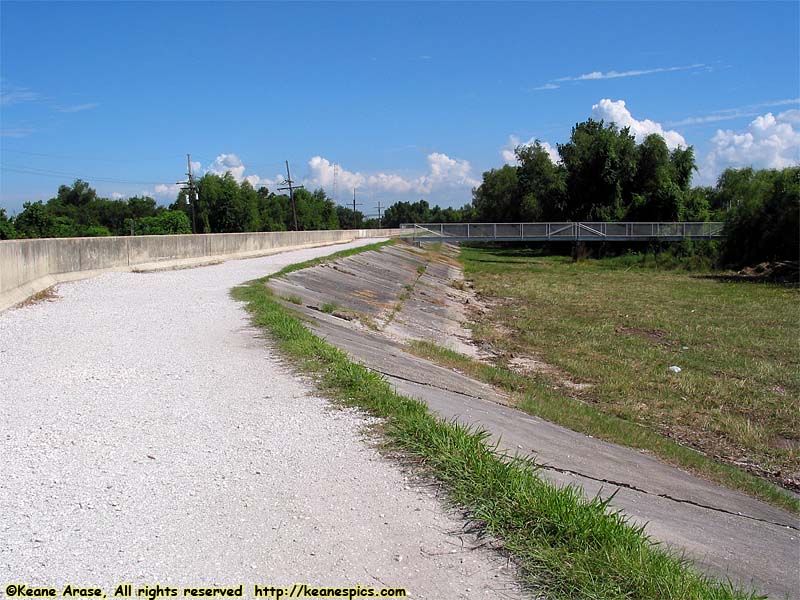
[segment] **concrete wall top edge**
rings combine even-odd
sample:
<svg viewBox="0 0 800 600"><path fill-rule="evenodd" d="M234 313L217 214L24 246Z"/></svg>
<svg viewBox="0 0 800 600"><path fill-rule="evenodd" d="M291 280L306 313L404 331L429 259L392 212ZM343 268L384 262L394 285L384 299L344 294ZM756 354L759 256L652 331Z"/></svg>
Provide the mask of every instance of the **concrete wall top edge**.
<svg viewBox="0 0 800 600"><path fill-rule="evenodd" d="M97 237L0 240L0 311L16 303L23 292L26 296L40 291L61 277L73 279L82 272L93 273L110 270L128 269L136 265L188 259L196 260L214 256L251 256L284 248L345 242L349 240L376 237L396 237L402 234L402 229L380 229L376 230L320 230L293 232L267 232Z"/></svg>

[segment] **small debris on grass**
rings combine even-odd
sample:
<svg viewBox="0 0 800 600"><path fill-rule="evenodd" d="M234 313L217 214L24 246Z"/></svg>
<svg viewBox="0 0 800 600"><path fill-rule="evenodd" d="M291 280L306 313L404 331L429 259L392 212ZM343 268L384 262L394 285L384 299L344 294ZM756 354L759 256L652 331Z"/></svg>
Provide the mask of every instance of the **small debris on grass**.
<svg viewBox="0 0 800 600"><path fill-rule="evenodd" d="M679 366L673 365L669 367L670 368L668 369L674 373L680 373L682 370Z"/></svg>

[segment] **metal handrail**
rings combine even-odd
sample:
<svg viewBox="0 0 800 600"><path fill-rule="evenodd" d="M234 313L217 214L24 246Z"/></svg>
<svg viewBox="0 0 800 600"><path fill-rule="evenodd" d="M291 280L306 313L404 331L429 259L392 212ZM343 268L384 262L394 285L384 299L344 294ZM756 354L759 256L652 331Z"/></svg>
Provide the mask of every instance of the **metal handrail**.
<svg viewBox="0 0 800 600"><path fill-rule="evenodd" d="M722 222L588 222L474 223L424 223L402 224L401 228L410 230L410 237L417 239L431 238L461 240L542 240L613 241L661 239L668 240L695 239L720 239L724 237Z"/></svg>

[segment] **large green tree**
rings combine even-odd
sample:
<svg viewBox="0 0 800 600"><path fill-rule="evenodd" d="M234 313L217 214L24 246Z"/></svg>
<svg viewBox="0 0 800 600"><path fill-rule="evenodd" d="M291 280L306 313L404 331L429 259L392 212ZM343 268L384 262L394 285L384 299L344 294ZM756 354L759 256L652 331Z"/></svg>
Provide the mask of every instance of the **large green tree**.
<svg viewBox="0 0 800 600"><path fill-rule="evenodd" d="M590 221L623 220L631 203L637 164L637 152L635 140L628 127L620 129L613 123L606 126L603 121L588 120L575 126L569 142L557 146L565 169L567 194L565 217L573 221L584 220Z"/></svg>
<svg viewBox="0 0 800 600"><path fill-rule="evenodd" d="M774 170L755 171L751 169L727 170L720 176L717 186L717 197L728 206L725 228L726 236L723 246L723 259L725 263L738 266L777 260L797 260L800 247L800 167L790 167L780 171Z"/></svg>

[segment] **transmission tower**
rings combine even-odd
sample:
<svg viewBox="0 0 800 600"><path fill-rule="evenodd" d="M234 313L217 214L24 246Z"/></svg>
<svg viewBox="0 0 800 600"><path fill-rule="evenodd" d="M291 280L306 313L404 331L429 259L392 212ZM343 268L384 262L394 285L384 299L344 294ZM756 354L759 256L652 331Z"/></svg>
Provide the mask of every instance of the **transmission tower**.
<svg viewBox="0 0 800 600"><path fill-rule="evenodd" d="M283 183L285 187L276 188L280 191L288 190L290 194L290 199L292 207L293 215L294 230L298 231L298 226L296 206L293 193L294 193L294 189L301 189L305 187L302 185L294 186L294 182L291 178L288 160L286 162L287 175L286 179Z"/></svg>
<svg viewBox="0 0 800 600"><path fill-rule="evenodd" d="M334 163L333 168L333 201L336 205L337 189L337 183L338 167L338 163Z"/></svg>

